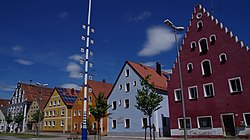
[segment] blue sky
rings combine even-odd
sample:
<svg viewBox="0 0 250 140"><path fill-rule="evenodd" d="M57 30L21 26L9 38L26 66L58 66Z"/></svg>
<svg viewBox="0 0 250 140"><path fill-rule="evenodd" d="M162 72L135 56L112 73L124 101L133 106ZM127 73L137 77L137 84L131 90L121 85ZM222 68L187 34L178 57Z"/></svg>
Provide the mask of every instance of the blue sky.
<svg viewBox="0 0 250 140"><path fill-rule="evenodd" d="M85 35L86 31L81 28L81 24L87 23L87 0L27 0L23 1L15 0L0 0L0 98L10 99L17 82L19 81L28 83L30 79L34 82L47 83L53 88L55 86L76 87L82 84L83 78L79 77L79 71L84 68L78 61L81 56L80 47L85 46L85 42L81 41L81 35ZM90 60L94 64L90 71L93 76L93 79L98 80L106 79L107 83L114 83L125 61L129 60L155 67L154 64L157 60L162 64L164 70L171 69L175 58L174 37L172 32L162 23L166 18L170 19L174 24L187 27L195 5L200 3L210 12L210 0L191 0L193 1L179 0L172 1L164 0L92 0L92 7L91 26L95 29L95 33L91 34L91 38L95 40L95 44L90 46L91 49L94 53ZM246 44L250 45L250 20L249 16L250 12L249 8L250 4L249 0L234 1L232 0L225 0L217 1L213 0L213 4L215 11L215 17L226 26ZM178 35L179 39L183 37L184 32Z"/></svg>

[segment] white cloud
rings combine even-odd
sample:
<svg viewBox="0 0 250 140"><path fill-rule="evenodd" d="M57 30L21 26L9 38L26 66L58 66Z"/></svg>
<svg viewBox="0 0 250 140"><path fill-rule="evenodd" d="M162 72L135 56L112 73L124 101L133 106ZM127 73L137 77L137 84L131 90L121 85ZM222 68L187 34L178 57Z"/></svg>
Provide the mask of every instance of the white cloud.
<svg viewBox="0 0 250 140"><path fill-rule="evenodd" d="M143 65L150 67L155 67L156 63L157 62L151 61L143 63Z"/></svg>
<svg viewBox="0 0 250 140"><path fill-rule="evenodd" d="M62 12L59 14L59 18L64 19L68 17L69 13L64 11L65 12Z"/></svg>
<svg viewBox="0 0 250 140"><path fill-rule="evenodd" d="M67 83L65 84L64 84L60 87L69 88L73 88L77 90L80 90L81 88L79 85Z"/></svg>
<svg viewBox="0 0 250 140"><path fill-rule="evenodd" d="M7 91L14 91L15 90L15 86L2 86L1 85L0 90Z"/></svg>
<svg viewBox="0 0 250 140"><path fill-rule="evenodd" d="M73 60L79 62L80 60L81 58L82 60L82 56L78 54L74 54L74 55L67 57L71 60Z"/></svg>
<svg viewBox="0 0 250 140"><path fill-rule="evenodd" d="M69 72L69 76L70 78L74 78L78 79L81 78L80 75L81 68L78 64L71 62L66 66L66 71Z"/></svg>
<svg viewBox="0 0 250 140"><path fill-rule="evenodd" d="M130 12L127 12L125 16L126 16L127 19L131 22L139 22L148 18L151 16L151 12L147 11L143 11L145 12L142 12L138 14L134 15Z"/></svg>
<svg viewBox="0 0 250 140"><path fill-rule="evenodd" d="M23 51L23 48L21 46L17 45L18 46L13 46L12 49L13 51L18 53Z"/></svg>
<svg viewBox="0 0 250 140"><path fill-rule="evenodd" d="M20 59L16 59L15 62L16 62L23 65L32 65L34 63L28 60Z"/></svg>
<svg viewBox="0 0 250 140"><path fill-rule="evenodd" d="M171 48L175 46L175 41L174 34L170 29L160 26L154 26L156 27L152 27L147 30L147 40L143 46L145 47L137 53L139 54L137 55L142 56L152 56L157 55L165 51L167 51L171 49ZM182 37L180 36L182 35L177 35L178 38Z"/></svg>

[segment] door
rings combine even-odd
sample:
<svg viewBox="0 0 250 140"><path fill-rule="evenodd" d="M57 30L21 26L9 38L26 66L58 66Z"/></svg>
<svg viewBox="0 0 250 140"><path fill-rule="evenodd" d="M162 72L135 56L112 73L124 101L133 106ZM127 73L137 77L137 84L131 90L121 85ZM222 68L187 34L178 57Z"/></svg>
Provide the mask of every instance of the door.
<svg viewBox="0 0 250 140"><path fill-rule="evenodd" d="M163 137L170 137L170 121L169 117L164 117L162 114L162 118L163 130Z"/></svg>
<svg viewBox="0 0 250 140"><path fill-rule="evenodd" d="M222 118L224 127L224 131L227 137L228 136L235 136L235 131L234 118L233 114L231 115L232 114L228 115L222 115Z"/></svg>

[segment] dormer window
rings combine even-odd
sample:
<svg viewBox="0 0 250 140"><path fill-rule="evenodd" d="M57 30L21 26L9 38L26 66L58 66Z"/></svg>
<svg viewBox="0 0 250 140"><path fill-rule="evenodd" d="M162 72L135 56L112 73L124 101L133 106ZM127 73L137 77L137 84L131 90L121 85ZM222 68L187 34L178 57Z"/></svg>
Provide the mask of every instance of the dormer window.
<svg viewBox="0 0 250 140"><path fill-rule="evenodd" d="M212 74L211 64L209 60L203 60L201 64L202 70L202 76L208 76Z"/></svg>
<svg viewBox="0 0 250 140"><path fill-rule="evenodd" d="M188 73L189 72L191 72L193 68L193 64L192 63L188 63L187 66Z"/></svg>
<svg viewBox="0 0 250 140"><path fill-rule="evenodd" d="M193 51L196 47L196 43L197 42L193 41L190 43L191 51Z"/></svg>
<svg viewBox="0 0 250 140"><path fill-rule="evenodd" d="M216 36L214 34L210 36L210 44L213 45L214 45L214 44L216 40Z"/></svg>
<svg viewBox="0 0 250 140"><path fill-rule="evenodd" d="M200 31L201 31L203 27L203 23L204 22L201 21L197 22L197 30Z"/></svg>
<svg viewBox="0 0 250 140"><path fill-rule="evenodd" d="M224 53L223 53L219 55L219 59L221 64L224 64L227 60L226 54Z"/></svg>
<svg viewBox="0 0 250 140"><path fill-rule="evenodd" d="M203 38L199 40L199 51L201 55L204 54L206 54L209 48L208 47L207 39L205 38Z"/></svg>

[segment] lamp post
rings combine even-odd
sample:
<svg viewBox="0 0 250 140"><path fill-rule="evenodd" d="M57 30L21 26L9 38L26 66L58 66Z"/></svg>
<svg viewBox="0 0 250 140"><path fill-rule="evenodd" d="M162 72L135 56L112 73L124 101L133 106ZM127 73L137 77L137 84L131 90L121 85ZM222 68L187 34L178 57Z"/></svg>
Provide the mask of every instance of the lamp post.
<svg viewBox="0 0 250 140"><path fill-rule="evenodd" d="M37 134L39 137L39 132L40 124L41 116L40 113L41 115L42 101L42 95L43 97L42 93L42 89L43 87L47 87L49 85L47 84L42 84L38 82L36 82L36 85L39 86L41 91L40 96L39 108L38 119L38 125L37 130L38 128Z"/></svg>
<svg viewBox="0 0 250 140"><path fill-rule="evenodd" d="M178 65L179 78L180 82L181 97L182 109L183 122L184 130L184 139L186 140L187 138L186 123L185 106L183 90L182 75L181 70L180 57L180 53L178 45L177 34L176 32L179 31L183 31L184 29L184 27L179 26L179 27L174 25L170 20L167 19L163 22L167 25L173 29L174 31L175 36L176 48L177 57Z"/></svg>

